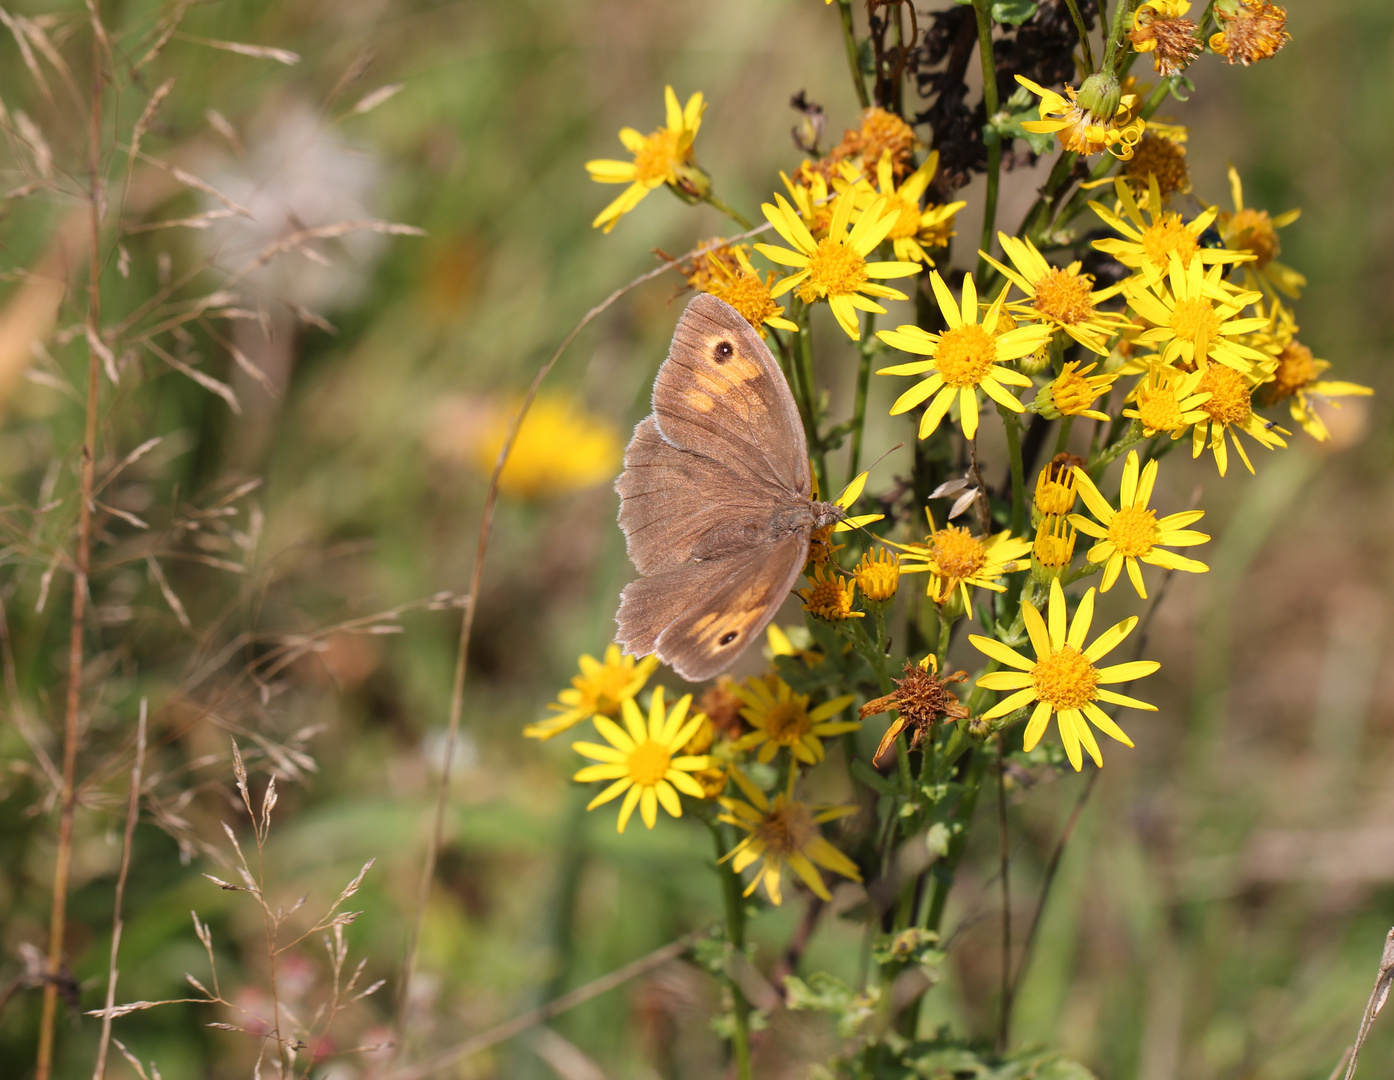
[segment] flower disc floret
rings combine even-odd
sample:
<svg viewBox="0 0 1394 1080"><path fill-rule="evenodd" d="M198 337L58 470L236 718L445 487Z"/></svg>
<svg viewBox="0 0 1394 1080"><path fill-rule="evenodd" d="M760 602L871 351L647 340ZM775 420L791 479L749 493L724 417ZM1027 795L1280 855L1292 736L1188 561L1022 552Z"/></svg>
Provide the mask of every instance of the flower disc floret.
<svg viewBox="0 0 1394 1080"><path fill-rule="evenodd" d="M1066 645L1036 662L1030 671L1031 681L1039 701L1049 704L1054 710L1079 709L1093 700L1100 673L1080 650L1070 645Z"/></svg>

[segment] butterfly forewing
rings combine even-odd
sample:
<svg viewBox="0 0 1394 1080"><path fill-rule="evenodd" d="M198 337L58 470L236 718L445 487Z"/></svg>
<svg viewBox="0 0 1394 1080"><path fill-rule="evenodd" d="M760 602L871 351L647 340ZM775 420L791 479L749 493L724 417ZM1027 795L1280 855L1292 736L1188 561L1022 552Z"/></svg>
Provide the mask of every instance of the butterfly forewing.
<svg viewBox="0 0 1394 1080"><path fill-rule="evenodd" d="M807 498L811 485L803 427L790 390L769 349L740 314L727 304L705 293L691 300L676 328L670 352L655 381L653 400L658 429L668 442L725 464L738 475Z"/></svg>

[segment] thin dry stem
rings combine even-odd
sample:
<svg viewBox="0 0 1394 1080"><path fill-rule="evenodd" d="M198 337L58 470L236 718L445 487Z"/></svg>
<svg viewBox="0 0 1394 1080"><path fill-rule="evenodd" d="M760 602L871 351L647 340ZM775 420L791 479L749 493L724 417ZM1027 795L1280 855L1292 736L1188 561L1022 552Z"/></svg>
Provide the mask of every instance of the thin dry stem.
<svg viewBox="0 0 1394 1080"><path fill-rule="evenodd" d="M146 743L148 701L142 697L139 710L136 753L131 774L121 860L115 891L113 922L105 1009L93 1080L103 1080L111 1035L112 1013L118 976L117 964L123 925L122 910L126 882L129 869L134 830L138 816Z"/></svg>
<svg viewBox="0 0 1394 1080"><path fill-rule="evenodd" d="M64 747L59 832L54 870L48 949L48 978L44 987L35 1080L49 1080L52 1068L58 985L53 978L63 965L67 894L76 806L76 765L81 733L80 722L83 643L92 537L92 514L101 355L92 343L100 340L100 259L99 240L103 202L101 139L101 111L104 76L100 14L94 3L90 9L92 26L92 79L89 124L89 272L86 328L89 345L84 437L81 455L80 494L69 644L68 680L64 724Z"/></svg>

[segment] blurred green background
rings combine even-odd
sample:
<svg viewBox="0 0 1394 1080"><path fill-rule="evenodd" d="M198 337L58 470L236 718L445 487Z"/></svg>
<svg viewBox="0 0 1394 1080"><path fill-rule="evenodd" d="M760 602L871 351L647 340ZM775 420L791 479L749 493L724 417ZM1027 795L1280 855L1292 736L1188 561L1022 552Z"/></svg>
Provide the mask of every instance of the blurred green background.
<svg viewBox="0 0 1394 1080"><path fill-rule="evenodd" d="M834 9L815 1L445 3L288 0L200 5L106 116L121 145L155 85L176 79L144 145L254 209L257 223L128 235L131 274L104 273L108 319L123 318L182 266L238 267L285 230L372 217L421 227L424 237L355 234L243 278L241 304L262 316L190 331L205 370L235 387L243 415L145 355L104 399L103 447L120 454L156 434L166 440L127 474L124 509L174 530L180 511L263 474L206 552L244 552L249 572L232 576L186 560L168 569L191 623L186 630L141 563L101 565L94 577L89 696L94 702L76 849L70 950L85 1009L101 1007L128 757L119 759L142 695L151 705L150 812L137 829L117 1001L185 996L184 971L208 981L189 909L211 924L223 990L252 1012L266 1009L263 931L253 903L202 878L232 874L220 821L238 821L227 741L248 751L257 798L269 766L282 778L265 864L271 901L321 910L371 857L348 941L387 988L344 1013L331 1050L386 1038L443 750L459 610L411 610L392 634L334 634L259 685L240 672L317 629L466 588L486 481L478 442L576 320L615 287L725 227L715 212L656 192L606 237L588 223L618 190L587 181L586 159L623 156L616 130L659 126L664 83L710 100L696 150L724 199L751 217L801 158L789 139L795 91L825 105L832 139L857 120ZM1377 388L1333 417L1334 442L1259 454L1257 479L1172 456L1162 472L1174 500L1203 489L1213 572L1174 583L1149 633L1158 713L1130 719L1137 750L1114 749L1063 862L1017 1010L1017 1041L1057 1044L1107 1079L1325 1078L1354 1034L1394 912L1394 765L1390 319L1394 290L1394 126L1387 117L1394 11L1385 0L1291 4L1291 44L1250 70L1198 62L1193 100L1161 110L1190 128L1189 159L1198 197L1227 207L1226 163L1239 167L1249 205L1304 213L1282 236L1284 258L1311 282L1296 310L1304 341L1342 377ZM448 834L424 927L412 1026L417 1046L450 1045L719 917L707 835L690 819L616 837L612 812L584 815L568 738L541 745L519 735L574 674L578 652L602 653L628 567L610 486L500 503L479 603ZM57 755L68 583L37 613L49 553L68 535L61 514L9 525L3 586L17 674L0 748L0 981L23 971L23 946L44 943L55 817L20 721ZM613 1077L717 1076L716 984L696 967L676 961L553 1022L556 1035L520 1038L441 1075L582 1077L575 1049ZM627 295L582 335L551 376L547 390L611 428L620 444L641 414L680 305L674 274ZM48 355L4 388L0 473L5 502L34 506L70 472L82 415L63 379L80 386L83 347L62 336L81 308L65 305ZM991 1033L999 958L995 837L984 828L955 893L950 978L930 994L925 1020ZM173 1004L116 1021L117 1037L166 1077L250 1075L252 1040L202 1027L231 1013ZM1018 926L1025 928L1041 869L1085 781L1071 775L1020 787L1011 809ZM11 198L1 219L7 312L22 300L21 270L43 260L85 180L74 172L62 198ZM84 131L68 104L35 89L12 35L0 34L0 99L47 131L57 160L79 161ZM776 1015L760 1076L799 1076L834 1043L815 1023ZM218 207L148 167L134 171L125 220L149 223ZM25 990L0 1012L0 1076L29 1075L39 995ZM855 978L859 928L825 916L802 967ZM142 52L168 8L132 2L102 7L123 56ZM59 1076L89 1075L98 1022L59 1020ZM326 984L322 950L314 943L281 974L288 1000L313 1003ZM13 7L81 57L81 7ZM821 375L845 386L856 355L827 318L818 329ZM802 912L794 901L753 924L764 964L779 954ZM1377 1020L1360 1075L1385 1076L1394 1053L1394 1021ZM272 45L301 55L294 66L207 47L204 38ZM1014 223L1040 179L1007 175L1001 220ZM372 1076L382 1053L337 1057L323 1075ZM959 264L982 216L979 181L960 220ZM278 384L273 397L229 361L229 341ZM352 105L380 86L402 90L362 115ZM226 276L206 268L185 295L211 293ZM116 521L111 550L132 548L136 531ZM887 422L872 449L906 437ZM876 385L872 411L886 411L892 390Z"/></svg>

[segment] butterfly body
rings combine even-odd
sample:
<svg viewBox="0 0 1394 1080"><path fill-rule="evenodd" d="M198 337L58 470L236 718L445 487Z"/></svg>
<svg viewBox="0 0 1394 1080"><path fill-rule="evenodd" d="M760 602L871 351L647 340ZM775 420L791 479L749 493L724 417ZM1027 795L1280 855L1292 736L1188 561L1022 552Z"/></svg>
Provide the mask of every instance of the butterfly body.
<svg viewBox="0 0 1394 1080"><path fill-rule="evenodd" d="M642 577L625 588L617 616L617 640L633 655L654 653L691 682L709 678L728 666L760 633L788 594L806 561L813 531L842 519L841 506L814 501L803 428L790 390L767 347L738 311L705 293L692 299L679 321L669 354L655 378L652 414L636 426L616 488L621 497L619 520L632 561Z"/></svg>

